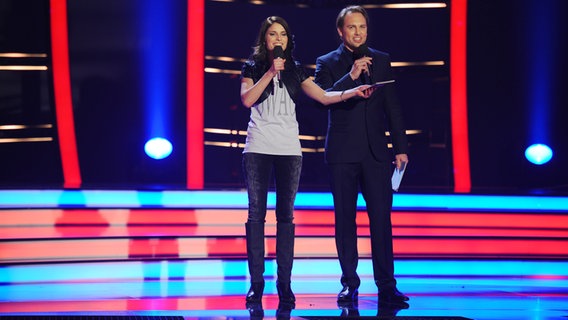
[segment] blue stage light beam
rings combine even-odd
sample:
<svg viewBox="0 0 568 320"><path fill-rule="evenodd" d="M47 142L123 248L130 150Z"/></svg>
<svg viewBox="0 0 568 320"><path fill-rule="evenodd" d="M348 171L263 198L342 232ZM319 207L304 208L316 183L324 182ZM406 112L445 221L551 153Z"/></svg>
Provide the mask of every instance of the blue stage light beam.
<svg viewBox="0 0 568 320"><path fill-rule="evenodd" d="M550 4L535 0L530 0L525 7L526 21L522 21L526 27L525 32L527 41L525 43L528 54L526 59L527 77L529 112L529 126L528 147L525 153L527 160L535 164L540 165L547 163L552 155L552 150L547 146L550 142L550 115L553 102L552 83L558 58L556 47L560 36L558 26L560 21L558 13L560 8L554 1Z"/></svg>
<svg viewBox="0 0 568 320"><path fill-rule="evenodd" d="M172 82L174 65L172 56L175 49L175 32L180 32L174 29L171 20L175 10L174 1L150 0L141 0L139 4L141 20L141 34L143 50L142 64L143 76L142 89L146 112L146 135L145 140L149 143L155 138L162 138L169 141L170 134L167 124L170 120L173 101L173 87ZM146 153L154 159L162 159L168 156L160 157L153 157L152 154ZM156 146L155 141L150 144ZM160 142L164 140L154 140Z"/></svg>

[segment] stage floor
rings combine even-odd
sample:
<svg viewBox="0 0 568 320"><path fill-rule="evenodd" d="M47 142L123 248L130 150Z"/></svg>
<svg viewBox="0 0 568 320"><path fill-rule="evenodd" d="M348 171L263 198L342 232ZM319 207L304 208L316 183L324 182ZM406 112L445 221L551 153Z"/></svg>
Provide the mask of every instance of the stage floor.
<svg viewBox="0 0 568 320"><path fill-rule="evenodd" d="M273 279L274 261L267 261L267 282L261 310L250 311L245 304L244 295L248 288L246 263L242 260L222 261L189 261L85 263L0 266L0 312L4 316L89 316L93 319L108 316L182 317L186 319L330 319L338 317L392 319L562 319L568 318L568 275L568 262L542 261L403 260L395 263L401 273L398 277L399 289L410 297L410 308L398 310L378 305L375 286L369 274L370 262L364 259L360 265L363 277L358 304L352 306L338 305L335 298L340 286L336 275L337 263L334 259L299 259L294 264L293 289L298 300L293 310L278 310L278 300ZM522 272L515 276L506 276L510 267ZM465 269L470 276L458 276ZM450 273L440 269L455 270Z"/></svg>
<svg viewBox="0 0 568 320"><path fill-rule="evenodd" d="M265 278L267 282L261 308L245 304L245 297L249 284L243 224L246 220L247 197L243 191L234 192L72 190L5 190L0 192L0 320L10 317L33 320L48 319L114 320L131 319L331 319L339 317L389 319L532 319L568 319L568 197L396 194L392 214L395 255L395 268L399 289L410 297L409 308L398 310L379 304L373 279L368 242L369 228L364 211L358 213L360 259L358 272L362 280L358 304L354 305L337 305L336 296L340 289L339 277L341 273L337 260L334 243L333 207L331 196L326 193L299 193L295 210L296 238L292 286L298 301L293 309L280 308L275 286L276 265L274 260L275 228L274 213L274 195L270 193L266 242L267 254Z"/></svg>

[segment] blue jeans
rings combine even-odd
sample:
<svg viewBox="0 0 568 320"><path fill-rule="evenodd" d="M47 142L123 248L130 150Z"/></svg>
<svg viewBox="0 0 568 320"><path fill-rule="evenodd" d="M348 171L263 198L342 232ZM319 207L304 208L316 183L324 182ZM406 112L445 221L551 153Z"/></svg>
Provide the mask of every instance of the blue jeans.
<svg viewBox="0 0 568 320"><path fill-rule="evenodd" d="M276 221L282 223L291 223L293 219L294 203L299 184L302 164L302 156L293 156L271 155L255 153L243 153L243 170L248 193L249 204L248 217L247 223L265 223L267 207L267 197L271 173L273 170L276 189Z"/></svg>

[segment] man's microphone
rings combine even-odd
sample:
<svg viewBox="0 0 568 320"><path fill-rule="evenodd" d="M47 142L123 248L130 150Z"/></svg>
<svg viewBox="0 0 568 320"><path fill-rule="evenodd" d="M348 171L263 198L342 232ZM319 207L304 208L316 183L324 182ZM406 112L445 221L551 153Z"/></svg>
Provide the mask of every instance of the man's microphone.
<svg viewBox="0 0 568 320"><path fill-rule="evenodd" d="M282 46L275 46L273 50L273 55L274 59L280 58L284 59L284 52ZM279 71L278 70L277 78L279 83L279 87L282 88L281 76L281 72Z"/></svg>
<svg viewBox="0 0 568 320"><path fill-rule="evenodd" d="M353 50L353 56L354 60L357 60L361 58L366 56L370 56L370 52L367 45L363 44ZM365 72L361 74L362 79L364 83L367 83L371 84L373 83L372 76L372 66L370 63L368 66L368 70ZM364 78L364 74L368 75L369 81L370 82L366 82Z"/></svg>

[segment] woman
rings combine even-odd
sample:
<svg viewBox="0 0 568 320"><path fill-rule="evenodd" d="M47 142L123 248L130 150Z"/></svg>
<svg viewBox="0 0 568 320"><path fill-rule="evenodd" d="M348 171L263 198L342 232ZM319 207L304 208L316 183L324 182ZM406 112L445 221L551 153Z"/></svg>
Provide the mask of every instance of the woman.
<svg viewBox="0 0 568 320"><path fill-rule="evenodd" d="M261 300L264 289L264 232L269 181L270 174L273 169L276 187L276 217L277 225L276 232L277 290L280 302L295 303L295 297L291 289L291 271L293 262L295 226L293 222L293 209L301 172L302 156L295 110L295 102L301 90L308 96L325 105L341 102L356 96L364 98L369 97L373 90L367 85L340 92L325 92L310 79L292 56L294 45L287 22L280 17L272 16L264 20L261 26L251 58L243 65L241 84L241 100L246 107L252 109L247 132L246 144L243 153L243 169L248 191L249 207L246 228L247 253L249 270L251 278L251 286L246 296L247 302L257 302Z"/></svg>

